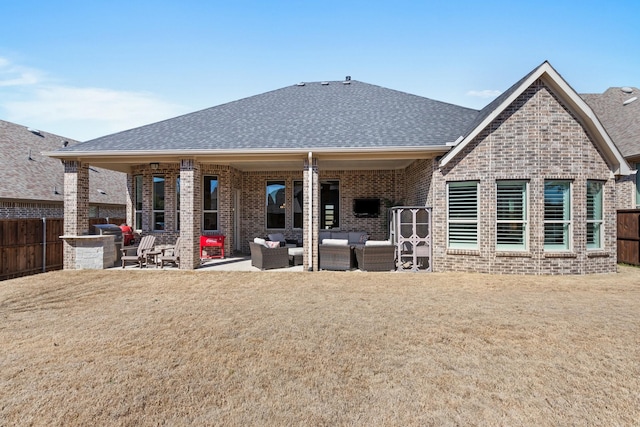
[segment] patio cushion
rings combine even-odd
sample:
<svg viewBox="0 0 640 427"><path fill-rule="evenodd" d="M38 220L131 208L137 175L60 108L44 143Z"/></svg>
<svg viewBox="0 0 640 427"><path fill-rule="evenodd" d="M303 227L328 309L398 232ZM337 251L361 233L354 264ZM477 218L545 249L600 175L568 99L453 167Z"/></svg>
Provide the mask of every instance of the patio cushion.
<svg viewBox="0 0 640 427"><path fill-rule="evenodd" d="M259 238L255 237L257 238L254 238L254 243L256 243L263 246L267 247L265 239Z"/></svg>
<svg viewBox="0 0 640 427"><path fill-rule="evenodd" d="M382 240L378 241L374 240L368 240L365 242L365 246L391 246L392 244L390 241L386 240Z"/></svg>
<svg viewBox="0 0 640 427"><path fill-rule="evenodd" d="M331 238L334 239L342 239L349 240L349 233L347 232L332 232L331 234Z"/></svg>
<svg viewBox="0 0 640 427"><path fill-rule="evenodd" d="M268 239L271 241L285 242L285 238L283 233L271 233L273 234L268 234Z"/></svg>
<svg viewBox="0 0 640 427"><path fill-rule="evenodd" d="M324 239L322 244L324 245L333 246L348 246L349 244L348 240L346 239Z"/></svg>
<svg viewBox="0 0 640 427"><path fill-rule="evenodd" d="M330 239L332 233L329 231L320 231L319 234L319 239L320 243L323 243L323 240L326 239Z"/></svg>
<svg viewBox="0 0 640 427"><path fill-rule="evenodd" d="M349 243L352 244L364 244L368 239L368 234L365 232L349 232Z"/></svg>

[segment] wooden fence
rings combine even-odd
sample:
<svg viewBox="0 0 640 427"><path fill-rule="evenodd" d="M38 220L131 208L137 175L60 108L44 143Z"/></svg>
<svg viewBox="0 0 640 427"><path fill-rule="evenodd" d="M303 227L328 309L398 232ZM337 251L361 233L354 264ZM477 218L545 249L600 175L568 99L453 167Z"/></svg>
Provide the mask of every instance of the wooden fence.
<svg viewBox="0 0 640 427"><path fill-rule="evenodd" d="M62 218L38 218L34 219L0 219L0 280L4 280L49 271L63 269L63 242L59 237L64 234L64 224ZM105 223L120 224L125 221L120 218L90 218L90 225Z"/></svg>
<svg viewBox="0 0 640 427"><path fill-rule="evenodd" d="M634 265L640 265L640 210L619 210L617 213L617 262Z"/></svg>

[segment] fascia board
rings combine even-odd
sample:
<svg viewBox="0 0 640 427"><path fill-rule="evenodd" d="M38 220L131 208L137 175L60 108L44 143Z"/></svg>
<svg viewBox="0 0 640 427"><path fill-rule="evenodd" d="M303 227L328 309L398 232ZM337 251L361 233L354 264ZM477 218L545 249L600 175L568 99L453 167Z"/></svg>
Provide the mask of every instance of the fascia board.
<svg viewBox="0 0 640 427"><path fill-rule="evenodd" d="M454 158L484 129L492 122L513 102L534 82L542 75L544 66L549 64L544 63L508 97L497 107L475 128L467 135L448 153L440 160L440 167L444 167Z"/></svg>
<svg viewBox="0 0 640 427"><path fill-rule="evenodd" d="M238 158L260 156L292 156L307 155L310 151L316 155L364 155L376 154L381 156L399 154L424 153L436 153L449 151L450 146L444 145L434 145L430 146L395 146L368 148L357 147L351 148L325 148L315 149L311 148L299 149L279 149L237 150L165 150L111 151L107 150L97 151L48 151L41 154L62 160L113 158L151 158L158 159L174 157L191 158L214 156L236 157Z"/></svg>
<svg viewBox="0 0 640 427"><path fill-rule="evenodd" d="M545 62L507 98L480 124L474 129L453 149L441 159L440 167L444 167L449 162L459 153L484 129L494 120L529 87L539 78L543 78L551 88L564 95L564 99L568 100L578 115L589 122L592 126L586 126L594 132L595 136L609 161L615 167L614 174L619 175L630 175L630 169L625 159L617 148L593 111L588 105L569 85L548 62Z"/></svg>

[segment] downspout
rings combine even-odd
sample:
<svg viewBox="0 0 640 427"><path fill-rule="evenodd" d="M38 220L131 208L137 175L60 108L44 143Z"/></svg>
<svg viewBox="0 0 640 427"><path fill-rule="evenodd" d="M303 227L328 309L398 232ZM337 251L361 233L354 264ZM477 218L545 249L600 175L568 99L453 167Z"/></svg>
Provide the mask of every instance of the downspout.
<svg viewBox="0 0 640 427"><path fill-rule="evenodd" d="M313 271L313 204L313 179L312 156L311 150L308 154L308 202L308 235L307 239L308 243L308 250L309 260L308 271Z"/></svg>

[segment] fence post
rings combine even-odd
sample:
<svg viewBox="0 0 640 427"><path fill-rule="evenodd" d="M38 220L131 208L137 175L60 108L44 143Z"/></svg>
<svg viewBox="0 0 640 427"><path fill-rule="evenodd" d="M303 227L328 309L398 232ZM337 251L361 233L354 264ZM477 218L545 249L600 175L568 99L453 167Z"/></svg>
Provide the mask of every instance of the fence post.
<svg viewBox="0 0 640 427"><path fill-rule="evenodd" d="M46 272L46 266L47 268L46 261L46 249L47 241L46 222L46 218L44 217L42 218L43 224L43 242L42 263L42 273Z"/></svg>

